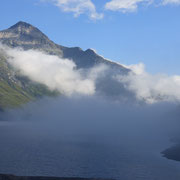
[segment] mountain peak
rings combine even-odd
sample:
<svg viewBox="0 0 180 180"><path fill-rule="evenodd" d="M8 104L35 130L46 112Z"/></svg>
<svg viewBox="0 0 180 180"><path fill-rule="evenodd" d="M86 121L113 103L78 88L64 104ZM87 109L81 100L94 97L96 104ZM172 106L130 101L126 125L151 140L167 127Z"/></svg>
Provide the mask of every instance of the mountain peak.
<svg viewBox="0 0 180 180"><path fill-rule="evenodd" d="M30 24L22 21L20 21L18 22L14 25L7 29L7 31L12 32L17 34L21 34L28 35L32 33L33 32L40 34L42 34L42 32L38 29Z"/></svg>
<svg viewBox="0 0 180 180"><path fill-rule="evenodd" d="M0 31L0 42L7 45L11 47L21 47L25 49L37 49L35 48L42 49L42 48L47 49L51 52L52 49L57 49L55 44L43 33L37 28L30 24L22 21L19 21L14 25L10 27L7 29ZM57 51L61 54L60 50L58 49Z"/></svg>
<svg viewBox="0 0 180 180"><path fill-rule="evenodd" d="M30 24L22 21L17 22L15 25L14 25L9 28L10 29L15 29L19 27L29 28L30 27L34 27Z"/></svg>

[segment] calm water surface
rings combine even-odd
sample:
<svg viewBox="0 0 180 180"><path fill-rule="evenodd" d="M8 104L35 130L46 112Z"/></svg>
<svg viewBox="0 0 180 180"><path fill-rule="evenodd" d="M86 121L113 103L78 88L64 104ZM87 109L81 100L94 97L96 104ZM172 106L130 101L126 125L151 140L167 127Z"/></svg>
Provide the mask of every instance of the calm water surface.
<svg viewBox="0 0 180 180"><path fill-rule="evenodd" d="M39 130L38 124L25 122L0 122L0 173L9 173L19 175L29 175L62 176L94 177L99 177L112 178L126 180L180 180L180 163L163 158L160 153L160 152L170 145L167 137L158 137L145 134L139 133L137 136L129 135L128 130L117 137L115 133L112 137L110 134L104 135L101 133L84 133L76 131L76 133L67 133L59 131L55 132L53 128L47 132L47 128L43 128Z"/></svg>

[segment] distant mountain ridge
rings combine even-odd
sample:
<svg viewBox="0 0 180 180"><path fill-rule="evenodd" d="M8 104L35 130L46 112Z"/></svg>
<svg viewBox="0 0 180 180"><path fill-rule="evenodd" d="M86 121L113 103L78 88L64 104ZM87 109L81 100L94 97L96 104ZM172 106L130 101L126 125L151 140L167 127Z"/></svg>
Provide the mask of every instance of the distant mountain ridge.
<svg viewBox="0 0 180 180"><path fill-rule="evenodd" d="M20 47L25 50L28 50L32 49L44 52L51 55L56 55L63 58L67 58L74 61L78 69L86 69L91 68L99 64L104 64L108 66L111 70L110 74L116 73L127 74L130 70L119 64L108 60L99 55L92 49L88 49L85 51L78 47L74 47L70 48L57 44L52 41L43 33L37 28L32 25L21 21L7 29L0 31L0 43L12 48ZM7 59L2 50L0 50L0 108L2 109L5 107L14 107L21 104L45 95L57 95L57 92L53 92L49 90L45 85L36 83L31 81L28 77L23 76L14 71L12 67L8 64ZM109 76L97 81L97 86L103 93L108 94L117 94L117 91L119 91L118 93L124 92L123 86L121 85L120 89L109 87L109 82L114 85L113 79Z"/></svg>

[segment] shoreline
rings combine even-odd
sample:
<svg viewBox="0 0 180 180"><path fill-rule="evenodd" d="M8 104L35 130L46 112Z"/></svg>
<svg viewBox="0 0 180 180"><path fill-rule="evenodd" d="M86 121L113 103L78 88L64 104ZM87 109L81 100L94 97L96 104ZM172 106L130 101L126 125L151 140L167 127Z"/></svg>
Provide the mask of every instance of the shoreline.
<svg viewBox="0 0 180 180"><path fill-rule="evenodd" d="M41 176L19 176L8 174L0 174L0 180L114 180L112 179L96 178L89 178L73 177L57 177Z"/></svg>
<svg viewBox="0 0 180 180"><path fill-rule="evenodd" d="M180 143L176 144L172 146L169 148L168 148L161 152L161 153L163 156L164 157L170 160L178 161L179 163L180 159Z"/></svg>

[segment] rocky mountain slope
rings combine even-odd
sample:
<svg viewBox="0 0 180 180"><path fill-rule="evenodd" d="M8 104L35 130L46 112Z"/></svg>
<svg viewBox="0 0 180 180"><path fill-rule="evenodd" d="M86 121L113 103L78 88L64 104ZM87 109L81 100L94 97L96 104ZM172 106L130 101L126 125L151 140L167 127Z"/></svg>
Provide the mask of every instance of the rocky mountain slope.
<svg viewBox="0 0 180 180"><path fill-rule="evenodd" d="M0 43L1 43L12 48L19 47L23 48L25 50L34 49L45 52L49 54L56 55L60 57L67 58L73 60L77 66L77 68L82 68L84 69L93 67L99 64L105 64L111 68L112 72L116 72L126 74L130 70L118 64L105 59L101 56L95 53L95 51L91 49L88 49L85 51L78 47L69 48L57 44L52 41L44 34L37 28L25 22L20 21L16 24L5 30L0 31ZM26 77L19 74L8 64L6 54L0 49L0 108L2 109L6 107L13 107L45 95L56 95L58 92L53 92L43 85L31 81ZM98 83L105 87L106 82L105 78L104 80ZM108 87L103 89L109 93Z"/></svg>
<svg viewBox="0 0 180 180"><path fill-rule="evenodd" d="M35 49L42 50L50 54L58 55L62 57L72 59L76 64L78 68L88 68L93 66L97 64L103 63L108 65L114 68L116 68L122 71L127 71L127 69L119 64L107 60L95 53L95 51L91 49L88 49L85 51L78 47L75 47L71 48L58 45L53 42L44 34L38 29L35 27L25 22L20 21L16 24L5 30L1 31L0 32L0 42L11 47L21 47L26 50L29 49Z"/></svg>

